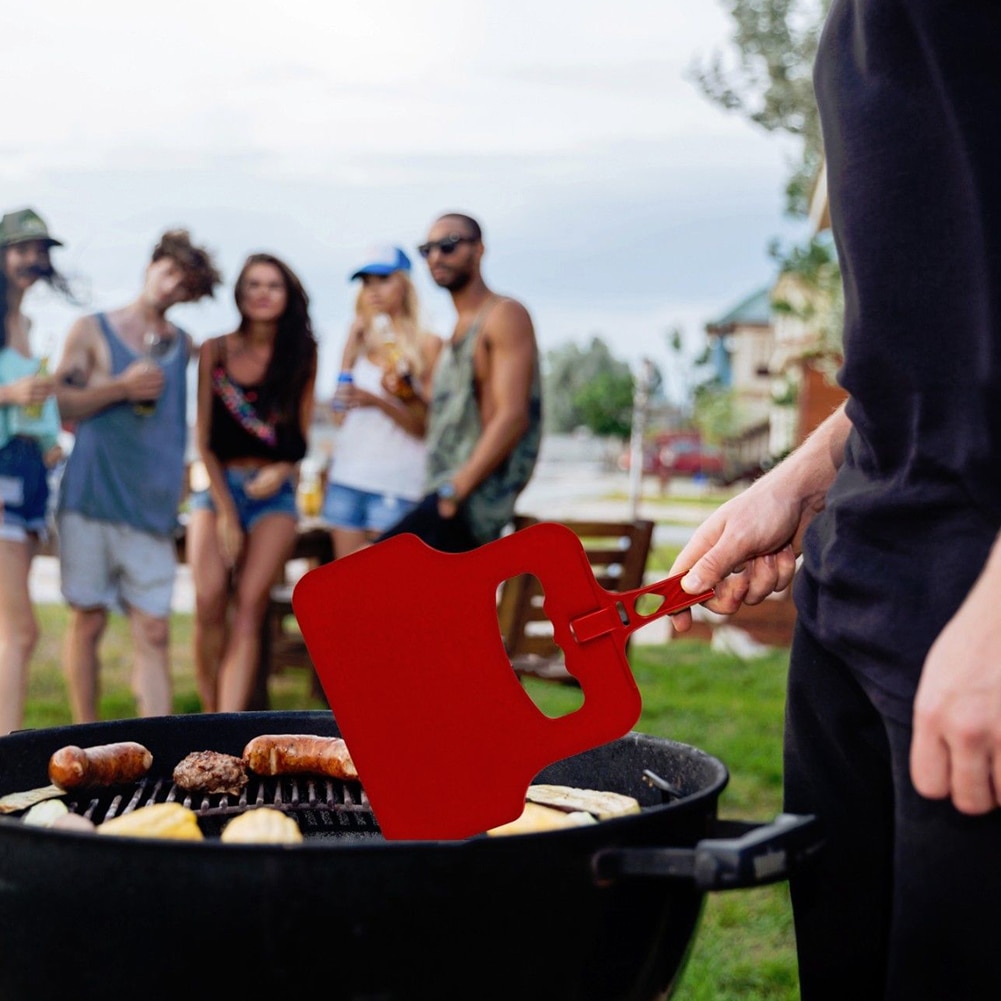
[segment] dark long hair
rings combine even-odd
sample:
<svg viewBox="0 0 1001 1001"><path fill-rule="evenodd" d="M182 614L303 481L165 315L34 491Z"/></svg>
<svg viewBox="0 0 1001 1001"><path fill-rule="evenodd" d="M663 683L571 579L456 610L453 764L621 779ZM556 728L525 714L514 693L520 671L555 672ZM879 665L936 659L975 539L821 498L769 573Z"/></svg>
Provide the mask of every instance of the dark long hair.
<svg viewBox="0 0 1001 1001"><path fill-rule="evenodd" d="M291 420L296 417L304 389L316 371L318 349L309 312L309 297L297 275L282 261L269 253L254 253L246 259L234 286L234 298L241 317L239 332L245 334L249 324L242 307L243 285L247 271L254 265L267 264L276 267L283 277L287 300L286 308L278 322L278 328L272 355L264 376L263 385L276 404L282 419Z"/></svg>
<svg viewBox="0 0 1001 1001"><path fill-rule="evenodd" d="M37 277L45 282L69 302L74 305L78 305L79 301L71 289L68 280L52 266L51 260L47 260L47 266L36 269ZM6 273L6 247L0 247L0 348L6 346L6 323L8 308L8 285Z"/></svg>

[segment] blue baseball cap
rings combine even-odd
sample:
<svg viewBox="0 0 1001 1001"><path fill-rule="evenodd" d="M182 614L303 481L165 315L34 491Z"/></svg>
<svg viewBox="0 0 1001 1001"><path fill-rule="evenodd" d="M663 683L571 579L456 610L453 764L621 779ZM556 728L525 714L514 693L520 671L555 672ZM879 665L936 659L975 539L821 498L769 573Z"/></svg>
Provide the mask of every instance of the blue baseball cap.
<svg viewBox="0 0 1001 1001"><path fill-rule="evenodd" d="M398 247L390 245L381 245L368 248L365 258L365 263L351 274L350 279L354 280L366 274L379 275L388 275L398 271L411 272L411 261L404 251Z"/></svg>

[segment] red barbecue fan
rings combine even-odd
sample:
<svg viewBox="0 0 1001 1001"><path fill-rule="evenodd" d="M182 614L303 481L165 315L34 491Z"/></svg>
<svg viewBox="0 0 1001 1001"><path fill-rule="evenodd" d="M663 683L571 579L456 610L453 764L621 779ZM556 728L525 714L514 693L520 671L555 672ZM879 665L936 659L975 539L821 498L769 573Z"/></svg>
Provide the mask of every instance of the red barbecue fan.
<svg viewBox="0 0 1001 1001"><path fill-rule="evenodd" d="M383 835L388 839L463 839L516 819L523 810L528 786L544 766L623 736L636 724L642 702L625 654L625 637L650 620L708 599L712 592L691 596L681 589L678 576L635 590L611 593L598 585L579 538L567 526L543 521L466 553L448 554L433 550L413 535L400 535L306 573L293 589L292 606L341 735L347 743ZM535 574L544 588L546 609L568 670L580 683L584 703L574 712L554 720L541 712L519 682L503 646L497 616L497 591L503 580L525 573ZM640 616L635 610L635 599L647 593L665 598L655 613Z"/></svg>

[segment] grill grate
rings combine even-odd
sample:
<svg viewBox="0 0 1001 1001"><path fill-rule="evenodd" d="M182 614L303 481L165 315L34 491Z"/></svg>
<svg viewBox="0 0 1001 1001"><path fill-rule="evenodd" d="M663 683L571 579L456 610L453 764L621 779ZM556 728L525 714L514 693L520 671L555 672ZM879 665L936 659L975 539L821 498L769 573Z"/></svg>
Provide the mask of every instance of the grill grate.
<svg viewBox="0 0 1001 1001"><path fill-rule="evenodd" d="M344 835L380 835L379 829L366 794L359 783L300 776L252 777L240 795L191 793L181 789L168 779L147 777L127 789L81 790L77 798L67 797L66 804L68 809L89 819L95 824L155 803L179 802L196 813L203 822L203 831L210 836L219 831L227 819L257 807L270 806L295 815L305 838Z"/></svg>

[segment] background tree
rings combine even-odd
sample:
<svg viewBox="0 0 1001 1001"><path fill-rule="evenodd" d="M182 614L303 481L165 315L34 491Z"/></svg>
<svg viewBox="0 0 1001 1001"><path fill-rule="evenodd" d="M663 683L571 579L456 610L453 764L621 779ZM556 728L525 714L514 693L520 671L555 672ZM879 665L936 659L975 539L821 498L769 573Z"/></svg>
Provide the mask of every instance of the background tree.
<svg viewBox="0 0 1001 1001"><path fill-rule="evenodd" d="M812 71L820 32L831 0L720 0L734 21L733 43L737 62L732 66L718 51L692 70L693 79L708 98L728 110L735 111L763 129L788 133L801 139L801 155L786 186L787 208L791 215L805 216L808 211L810 194L823 158L821 132L812 81Z"/></svg>
<svg viewBox="0 0 1001 1001"><path fill-rule="evenodd" d="M710 382L697 387L693 401L693 422L707 444L718 445L740 427L740 416L734 392L716 383Z"/></svg>
<svg viewBox="0 0 1001 1001"><path fill-rule="evenodd" d="M570 433L582 426L599 435L629 436L631 421L631 405L633 390L633 376L628 363L614 357L602 337L594 336L587 348L571 343L547 352L544 369L544 412L545 430L549 433Z"/></svg>
<svg viewBox="0 0 1001 1001"><path fill-rule="evenodd" d="M632 426L633 410L634 378L627 366L625 371L602 372L594 379L577 390L572 403L581 417L581 424L598 436L613 436L624 440L629 438Z"/></svg>
<svg viewBox="0 0 1001 1001"><path fill-rule="evenodd" d="M844 291L835 247L831 233L816 234L806 245L783 249L777 244L772 245L769 252L779 263L782 274L795 276L802 293L795 301L787 297L773 298L772 307L775 312L789 313L799 318L815 335L818 355L841 358L844 314Z"/></svg>
<svg viewBox="0 0 1001 1001"><path fill-rule="evenodd" d="M693 357L687 350L682 328L676 326L665 332L665 342L669 360L667 368L671 399L674 405L668 404L664 409L665 422L676 425L691 420L695 409L695 401L706 385L718 383L719 379L709 345L704 344L698 354Z"/></svg>

